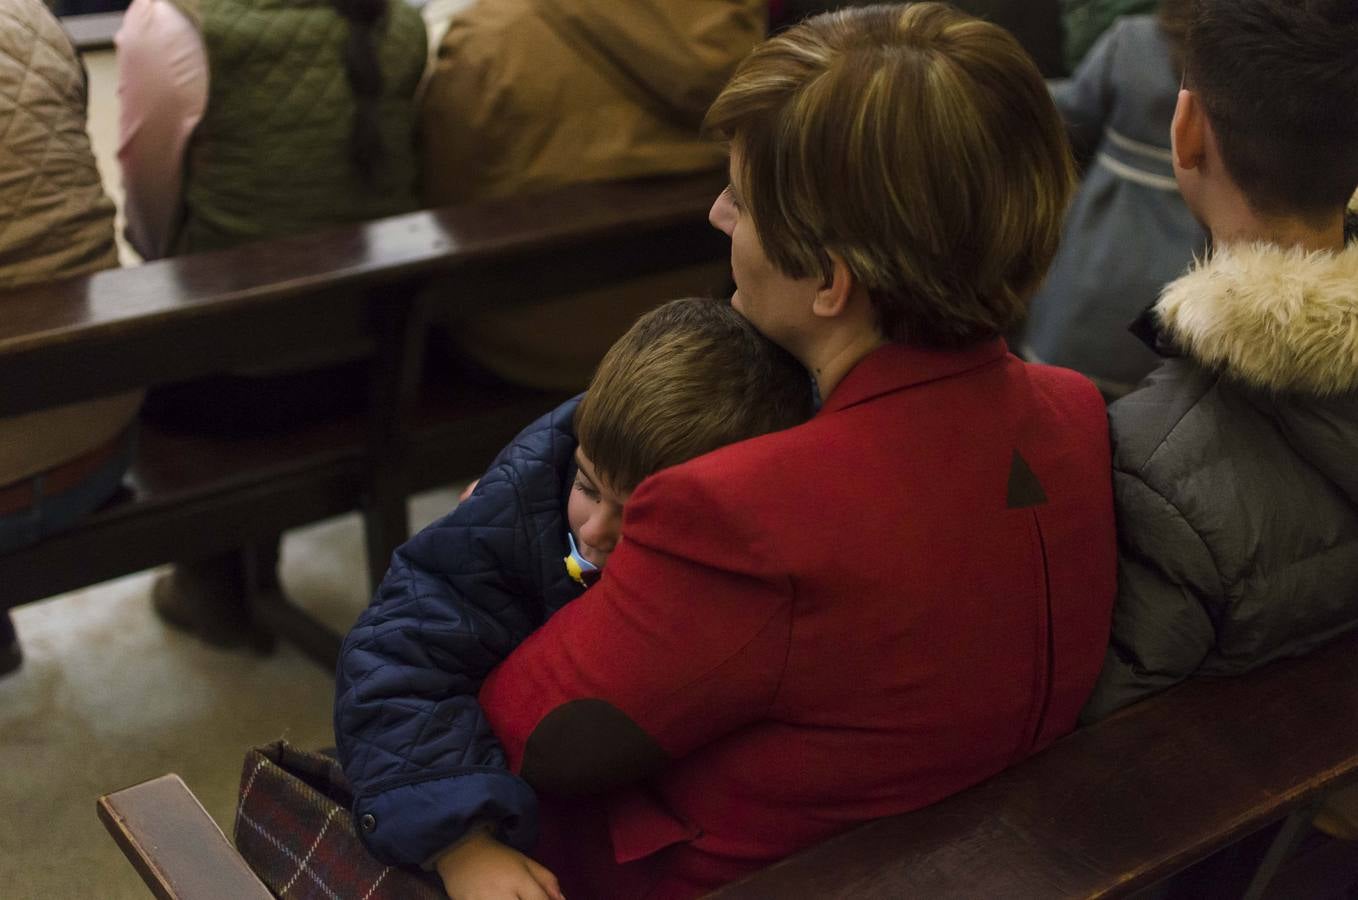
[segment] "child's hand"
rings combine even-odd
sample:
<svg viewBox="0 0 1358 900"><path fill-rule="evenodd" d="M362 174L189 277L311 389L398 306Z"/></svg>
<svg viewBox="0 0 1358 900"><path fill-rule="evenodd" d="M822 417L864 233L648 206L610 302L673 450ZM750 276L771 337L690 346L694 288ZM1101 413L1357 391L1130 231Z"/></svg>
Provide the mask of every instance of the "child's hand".
<svg viewBox="0 0 1358 900"><path fill-rule="evenodd" d="M437 858L436 867L450 900L565 900L555 875L535 861L496 840L486 826L473 830Z"/></svg>
<svg viewBox="0 0 1358 900"><path fill-rule="evenodd" d="M480 479L476 479L469 483L459 494L459 503L464 502L468 499L475 489L478 484Z"/></svg>

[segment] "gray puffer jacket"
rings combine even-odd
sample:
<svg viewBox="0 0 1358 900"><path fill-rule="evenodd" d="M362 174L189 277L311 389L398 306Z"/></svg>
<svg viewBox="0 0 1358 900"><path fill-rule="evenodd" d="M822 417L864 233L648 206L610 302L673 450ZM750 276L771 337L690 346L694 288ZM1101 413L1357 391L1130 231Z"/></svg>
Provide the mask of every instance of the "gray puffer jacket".
<svg viewBox="0 0 1358 900"><path fill-rule="evenodd" d="M1194 675L1238 674L1280 657L1299 655L1358 625L1358 243L1351 241L1344 252L1308 254L1266 245L1225 248L1168 287L1154 308L1164 339L1181 354L1153 373L1146 385L1110 408L1119 544L1119 588L1108 654L1098 684L1081 717L1086 723Z"/></svg>

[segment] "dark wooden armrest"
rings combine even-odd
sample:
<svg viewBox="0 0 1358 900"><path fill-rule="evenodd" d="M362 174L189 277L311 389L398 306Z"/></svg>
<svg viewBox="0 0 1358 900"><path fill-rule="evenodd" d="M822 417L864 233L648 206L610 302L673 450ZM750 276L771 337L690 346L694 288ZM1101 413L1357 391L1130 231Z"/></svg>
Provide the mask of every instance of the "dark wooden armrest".
<svg viewBox="0 0 1358 900"><path fill-rule="evenodd" d="M166 900L271 900L273 895L242 859L207 812L178 775L170 774L98 798L98 813L105 826L156 897Z"/></svg>

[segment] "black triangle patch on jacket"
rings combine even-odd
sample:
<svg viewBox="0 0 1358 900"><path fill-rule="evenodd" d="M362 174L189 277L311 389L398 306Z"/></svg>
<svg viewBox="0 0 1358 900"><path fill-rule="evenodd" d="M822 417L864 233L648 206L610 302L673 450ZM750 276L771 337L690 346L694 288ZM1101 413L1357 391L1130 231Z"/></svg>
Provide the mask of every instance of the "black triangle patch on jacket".
<svg viewBox="0 0 1358 900"><path fill-rule="evenodd" d="M1013 454L1007 492L1007 509L1021 509L1047 504L1047 497L1040 481L1016 448Z"/></svg>

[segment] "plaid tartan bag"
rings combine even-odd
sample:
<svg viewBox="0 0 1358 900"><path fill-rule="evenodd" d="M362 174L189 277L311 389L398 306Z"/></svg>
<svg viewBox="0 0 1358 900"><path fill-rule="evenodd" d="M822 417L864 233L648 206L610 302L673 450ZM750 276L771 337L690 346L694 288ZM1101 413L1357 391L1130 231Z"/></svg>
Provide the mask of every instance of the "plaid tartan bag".
<svg viewBox="0 0 1358 900"><path fill-rule="evenodd" d="M337 761L322 754L300 750L280 741L248 751L244 765L234 832L236 848L272 893L286 900L447 900L440 882L432 875L413 869L386 866L370 855L357 836L351 817L352 793Z"/></svg>

